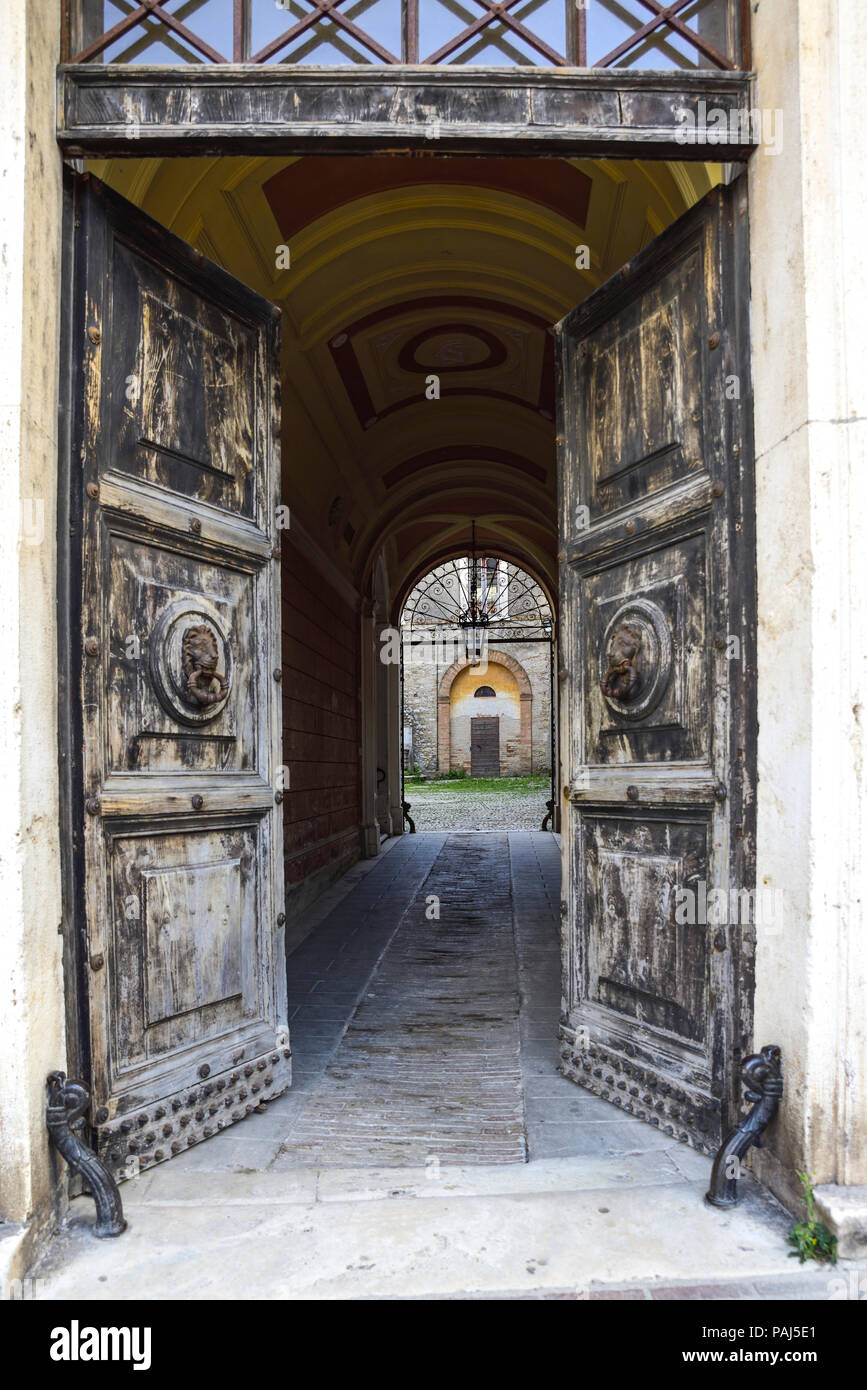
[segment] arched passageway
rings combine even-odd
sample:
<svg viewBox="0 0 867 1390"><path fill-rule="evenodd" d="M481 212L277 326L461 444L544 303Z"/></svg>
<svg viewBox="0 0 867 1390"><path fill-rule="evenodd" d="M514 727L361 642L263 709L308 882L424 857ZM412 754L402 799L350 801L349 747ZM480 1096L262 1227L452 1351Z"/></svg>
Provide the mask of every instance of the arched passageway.
<svg viewBox="0 0 867 1390"><path fill-rule="evenodd" d="M540 827L546 816L546 803L553 799L553 777L556 766L556 727L554 693L555 612L543 586L525 570L499 556L474 550L433 567L413 584L400 613L405 795L414 823L419 829Z"/></svg>
<svg viewBox="0 0 867 1390"><path fill-rule="evenodd" d="M554 351L551 327L704 193L719 176L718 166L605 160L440 157L399 156L126 160L94 164L98 176L282 309L283 497L292 514L283 549L285 860L290 919L362 854L376 853L384 835L403 833L398 674L378 667L384 632L397 626L404 600L419 576L470 548L474 521L478 546L531 572L556 603L557 577Z"/></svg>
<svg viewBox="0 0 867 1390"><path fill-rule="evenodd" d="M327 1119L331 1023L309 997L312 979L331 970L320 953L339 952L344 1005L352 1011L379 968L386 1001L415 1001L396 1024L388 1010L374 1022L391 1054L409 1058L414 1040L436 1037L476 1002L477 1031L459 1026L440 1063L470 1072L495 1033L503 1049L505 1087L479 1088L461 1121L476 1132L502 1120L494 1150L477 1144L477 1161L509 1161L526 1155L528 1111L514 1103L521 1086L521 1047L532 1072L536 1028L546 1032L545 1069L556 1066L558 853L553 837L499 835L473 844L454 837L405 837L399 661L382 659L390 644L400 653L400 619L407 597L423 576L478 551L493 563L529 575L546 599L550 638L556 631L558 565L553 325L700 196L719 175L714 167L601 161L380 157L124 161L96 167L101 177L221 266L280 306L282 313L282 505L288 509L279 554L282 576L282 799L290 998L294 989L295 1083L317 1076L325 1087L296 1137L299 1153L315 1150ZM535 771L543 738L534 721L543 705L524 658L503 645L492 624L491 677L466 678L467 658L451 658L434 688L440 761L466 760L463 724L495 717L467 714L466 701L498 700L497 766ZM547 963L537 981L539 1014L521 1019L519 976L533 940ZM422 964L437 968L450 1019L434 1015L425 998ZM356 1102L372 1114L371 1084L391 1084L374 1070L365 1074ZM404 1093L406 1117L431 1078L429 1065ZM352 1034L355 1061L372 1061L362 1036ZM395 1138L388 1162L420 1150ZM545 765L556 769L556 740L549 734ZM417 1139L431 1131L431 1117L422 1110Z"/></svg>

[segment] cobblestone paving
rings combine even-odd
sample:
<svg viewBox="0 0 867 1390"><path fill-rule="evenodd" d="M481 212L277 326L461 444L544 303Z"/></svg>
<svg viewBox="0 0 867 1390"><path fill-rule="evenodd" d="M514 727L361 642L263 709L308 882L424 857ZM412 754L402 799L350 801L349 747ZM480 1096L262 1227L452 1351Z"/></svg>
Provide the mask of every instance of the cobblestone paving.
<svg viewBox="0 0 867 1390"><path fill-rule="evenodd" d="M457 779L451 787L431 789L422 785L407 786L405 793L417 831L470 830L539 830L547 810L546 803L551 794L550 788L510 788L502 793L462 788Z"/></svg>
<svg viewBox="0 0 867 1390"><path fill-rule="evenodd" d="M351 1021L338 1050L286 1142L280 1165L352 1167L436 1163L515 1163L526 1159L518 1026L518 983L514 944L509 849L506 835L448 836L425 881L411 903Z"/></svg>

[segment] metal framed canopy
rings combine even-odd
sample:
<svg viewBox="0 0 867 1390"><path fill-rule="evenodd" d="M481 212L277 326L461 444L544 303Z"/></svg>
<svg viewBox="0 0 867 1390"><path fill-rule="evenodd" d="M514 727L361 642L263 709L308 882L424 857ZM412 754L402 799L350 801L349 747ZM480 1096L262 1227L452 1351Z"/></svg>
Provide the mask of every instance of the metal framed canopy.
<svg viewBox="0 0 867 1390"><path fill-rule="evenodd" d="M406 635L424 629L484 629L495 642L552 641L553 617L551 607L540 585L527 572L511 562L473 550L470 554L445 561L426 575L410 591L401 615L401 628Z"/></svg>

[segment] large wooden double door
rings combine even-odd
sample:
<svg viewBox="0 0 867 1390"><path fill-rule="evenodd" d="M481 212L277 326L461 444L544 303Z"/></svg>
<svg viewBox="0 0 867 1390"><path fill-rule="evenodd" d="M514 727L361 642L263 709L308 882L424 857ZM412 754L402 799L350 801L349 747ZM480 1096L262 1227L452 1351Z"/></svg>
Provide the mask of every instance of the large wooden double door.
<svg viewBox="0 0 867 1390"><path fill-rule="evenodd" d="M755 622L746 178L712 192L558 325L561 626L561 753L564 781L566 858L561 1066L566 1075L620 1108L707 1152L716 1146L737 1101L737 1062L749 1046L755 931L749 912L738 913L753 888L755 769Z"/></svg>
<svg viewBox="0 0 867 1390"><path fill-rule="evenodd" d="M81 618L70 659L83 744L76 830L83 909L78 927L97 1146L120 1177L168 1158L241 1118L291 1082L283 951L278 524L278 321L273 307L122 200L91 182L76 195L76 309L71 321L78 421L72 450ZM736 1064L750 1041L754 927L749 921L700 920L710 893L750 892L754 849L754 563L745 188L743 180L710 194L559 325L561 755L567 870L564 892L562 1069L611 1103L702 1149L713 1149L736 1101Z"/></svg>
<svg viewBox="0 0 867 1390"><path fill-rule="evenodd" d="M279 536L279 322L275 308L92 179L76 188L76 300L72 323L78 409L72 468L80 526L80 626L71 660L82 712L81 843L84 913L78 927L98 1150L119 1176L129 1176L216 1133L285 1089L291 1078L284 961L280 766Z"/></svg>

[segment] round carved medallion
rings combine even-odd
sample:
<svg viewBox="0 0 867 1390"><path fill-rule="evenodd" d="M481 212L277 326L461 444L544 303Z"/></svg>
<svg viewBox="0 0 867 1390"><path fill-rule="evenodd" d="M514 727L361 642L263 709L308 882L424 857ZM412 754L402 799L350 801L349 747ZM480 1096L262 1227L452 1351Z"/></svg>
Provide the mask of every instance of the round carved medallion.
<svg viewBox="0 0 867 1390"><path fill-rule="evenodd" d="M621 718L637 719L647 715L660 701L670 680L673 664L673 642L668 620L659 606L647 599L637 598L622 605L610 619L604 633L600 656L600 684L607 706Z"/></svg>
<svg viewBox="0 0 867 1390"><path fill-rule="evenodd" d="M180 600L168 606L160 616L149 644L149 663L154 686L161 703L176 720L192 725L201 725L217 717L225 707L231 688L231 652L226 634L217 614L206 604Z"/></svg>

